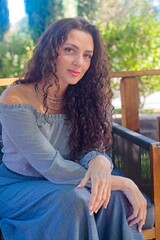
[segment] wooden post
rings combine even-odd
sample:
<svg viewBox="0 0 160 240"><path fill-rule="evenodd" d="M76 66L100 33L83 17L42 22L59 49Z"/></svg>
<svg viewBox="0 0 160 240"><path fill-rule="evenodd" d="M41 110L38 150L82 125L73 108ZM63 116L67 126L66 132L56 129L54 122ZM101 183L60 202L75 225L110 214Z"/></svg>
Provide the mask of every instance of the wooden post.
<svg viewBox="0 0 160 240"><path fill-rule="evenodd" d="M151 159L152 157L151 166L152 170L153 184L154 190L153 188L154 198L155 216L155 222L156 236L156 240L160 240L160 193L159 189L160 183L160 143L156 143L158 144L153 144L151 147Z"/></svg>
<svg viewBox="0 0 160 240"><path fill-rule="evenodd" d="M120 86L121 94L122 112L122 126L123 126L137 132L140 132L139 110L139 95L138 82L136 78L137 77L125 77L121 79Z"/></svg>
<svg viewBox="0 0 160 240"><path fill-rule="evenodd" d="M160 141L160 117L158 115L157 120L157 141Z"/></svg>

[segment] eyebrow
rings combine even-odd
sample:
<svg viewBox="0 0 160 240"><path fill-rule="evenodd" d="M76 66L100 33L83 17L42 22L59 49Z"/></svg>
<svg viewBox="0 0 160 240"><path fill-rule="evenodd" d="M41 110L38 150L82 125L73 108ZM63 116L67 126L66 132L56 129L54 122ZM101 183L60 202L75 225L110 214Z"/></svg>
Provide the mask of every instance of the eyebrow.
<svg viewBox="0 0 160 240"><path fill-rule="evenodd" d="M71 43L66 43L63 45L70 45L75 48L78 49L79 49L78 46L75 45ZM85 52L88 52L93 53L93 51L91 50L85 50Z"/></svg>

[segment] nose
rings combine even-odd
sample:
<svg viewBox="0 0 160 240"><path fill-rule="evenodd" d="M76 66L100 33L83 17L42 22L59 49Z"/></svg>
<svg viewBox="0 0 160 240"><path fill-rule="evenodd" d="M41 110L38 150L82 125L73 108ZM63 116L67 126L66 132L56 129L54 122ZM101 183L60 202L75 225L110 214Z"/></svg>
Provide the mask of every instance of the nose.
<svg viewBox="0 0 160 240"><path fill-rule="evenodd" d="M79 66L77 67L82 66L83 62L83 56L79 55L76 55L73 60L73 65L75 66Z"/></svg>

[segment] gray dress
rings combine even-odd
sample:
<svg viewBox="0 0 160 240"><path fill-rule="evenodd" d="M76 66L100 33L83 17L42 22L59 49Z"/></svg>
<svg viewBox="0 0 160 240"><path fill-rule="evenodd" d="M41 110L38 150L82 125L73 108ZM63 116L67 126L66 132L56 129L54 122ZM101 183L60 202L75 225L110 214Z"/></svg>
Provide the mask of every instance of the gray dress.
<svg viewBox="0 0 160 240"><path fill-rule="evenodd" d="M69 127L63 114L52 114L45 116L37 111L33 106L25 104L12 104L8 105L0 104L0 120L2 124L3 152L3 163L0 168L0 226L5 240L105 240L138 240L143 239L142 233L138 233L136 224L130 228L126 219L132 212L132 208L125 196L121 191L112 192L110 201L107 209L101 208L97 214L90 216L88 208L88 203L90 196L90 182L86 188L78 189L76 187L84 176L89 161L99 154L97 151L92 151L81 157L80 164L69 160L70 150L68 145Z"/></svg>

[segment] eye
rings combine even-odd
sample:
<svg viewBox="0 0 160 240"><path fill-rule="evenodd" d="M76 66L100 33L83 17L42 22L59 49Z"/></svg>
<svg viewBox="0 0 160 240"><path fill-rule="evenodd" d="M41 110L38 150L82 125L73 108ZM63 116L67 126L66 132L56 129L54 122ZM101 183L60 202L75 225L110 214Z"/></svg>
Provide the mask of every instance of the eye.
<svg viewBox="0 0 160 240"><path fill-rule="evenodd" d="M92 56L92 54L86 53L85 55L84 53L84 57L89 61L91 60Z"/></svg>
<svg viewBox="0 0 160 240"><path fill-rule="evenodd" d="M75 53L75 49L70 47L65 47L64 50L65 52L71 54Z"/></svg>

